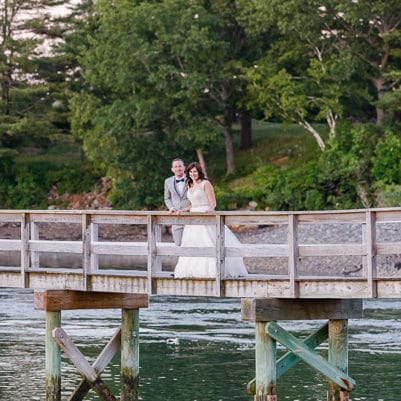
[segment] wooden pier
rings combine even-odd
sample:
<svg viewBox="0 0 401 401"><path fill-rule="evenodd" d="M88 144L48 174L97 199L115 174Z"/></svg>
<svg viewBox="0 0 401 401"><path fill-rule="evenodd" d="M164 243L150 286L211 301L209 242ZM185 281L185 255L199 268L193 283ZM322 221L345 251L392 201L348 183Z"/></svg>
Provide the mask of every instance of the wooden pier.
<svg viewBox="0 0 401 401"><path fill-rule="evenodd" d="M123 310L121 327L107 347L114 351L123 340L121 400L138 400L138 339L129 334L139 326L138 309L147 306L148 295L203 296L242 298L242 318L256 322L256 377L248 383L248 389L256 401L277 401L276 379L301 359L328 378L327 401L347 401L355 383L347 373L348 365L347 326L348 318L362 318L362 300L370 298L401 298L401 208L375 209L319 212L239 212L191 213L176 217L165 212L110 211L0 211L0 225L12 225L19 232L14 238L0 238L0 257L12 254L19 262L0 266L0 287L35 289L35 306L46 311L47 401L59 401L59 353L62 348L74 362L84 377L76 392L84 391L73 400L82 399L90 386L105 400L116 399L101 385L100 372L107 362L111 351L105 350L93 366L89 365L62 330L60 313L62 309L119 307ZM217 233L215 247L177 247L162 235L171 224L212 225ZM175 279L171 261L181 256L216 258L216 277ZM282 329L277 320L324 319L328 322L302 341ZM246 277L228 278L225 274L225 257L243 257L249 273ZM107 238L102 234L106 226L116 233L120 228L140 226L144 235L141 239L117 240L112 235ZM251 238L234 247L225 244L225 224L235 231L252 233ZM48 225L57 226L62 233L64 227L74 227L78 233L74 238L49 238L44 234ZM58 266L47 266L43 259L50 254L73 255L79 266L69 266L62 257ZM329 346L328 361L318 355L314 348L327 339ZM103 256L129 259L123 266L102 264ZM276 342L288 348L288 353L276 362ZM281 240L270 240L268 234L276 229L282 233ZM124 305L124 293L138 298ZM257 236L262 229L264 236ZM47 302L40 301L44 295Z"/></svg>
<svg viewBox="0 0 401 401"><path fill-rule="evenodd" d="M401 228L401 208L347 211L311 212L220 212L213 214L188 214L181 216L172 216L165 212L89 211L0 211L0 224L11 224L20 226L19 238L0 239L0 255L5 252L17 254L20 262L17 266L0 266L0 287L61 289L166 295L206 296L252 298L334 298L338 299L355 298L399 298L401 291L401 235L396 239L385 234ZM171 242L162 241L161 233L168 225L177 224L205 224L215 226L218 234L215 248L189 248L177 247ZM165 268L163 258L182 256L206 257L216 257L217 276L206 279L175 279L171 270ZM260 242L244 243L236 247L225 246L224 235L224 224L239 229L256 230L261 227L281 228L286 231L285 239L279 243ZM117 230L122 226L141 226L146 232L146 241L120 241L99 239L99 233L103 227L112 225ZM228 255L259 261L262 267L245 277L229 279L224 275L225 259ZM49 240L42 237L43 228L47 223L61 227L75 225L80 232L80 239ZM61 262L60 266L49 268L40 264L43 254L72 255L80 259L79 268L70 268ZM314 225L326 231L337 229L342 233L341 241L329 243L325 240L303 236L303 232ZM132 265L121 268L99 266L99 258L105 255L112 255L132 258ZM273 272L262 264L269 266L276 264L282 266L281 270ZM136 260L141 258L146 260L145 266L137 267ZM335 267L338 261L349 270ZM352 240L351 232L356 234L357 240Z"/></svg>

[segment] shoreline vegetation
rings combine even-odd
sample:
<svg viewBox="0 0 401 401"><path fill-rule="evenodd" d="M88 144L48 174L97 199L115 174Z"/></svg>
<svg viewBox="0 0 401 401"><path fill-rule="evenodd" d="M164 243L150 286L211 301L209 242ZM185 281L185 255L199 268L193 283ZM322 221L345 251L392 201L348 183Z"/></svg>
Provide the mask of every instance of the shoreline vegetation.
<svg viewBox="0 0 401 401"><path fill-rule="evenodd" d="M110 198L113 188L112 180L100 174L83 156L80 143L72 142L60 142L46 148L30 147L20 147L15 158L16 172L23 172L17 184L22 187L20 196L11 208L44 209L113 209L114 205ZM235 158L237 167L236 173L229 176L225 176L225 158L223 141L219 141L215 146L204 152L209 177L216 189L219 210L231 210L258 207L252 201L252 192L258 189L255 177L255 170L268 166L283 170L305 164L315 157L316 143L304 129L294 124L271 123L254 120L252 126L252 134L253 146L246 150L239 149L239 126L235 126L234 144L236 151ZM161 181L159 194L154 195L155 199L160 198L156 209L164 209L162 198L162 181L159 177L166 178L170 173L167 159L165 171L157 172L155 179ZM22 199L27 189L32 189L29 195ZM192 160L185 158L187 164ZM125 209L120 205L117 209Z"/></svg>

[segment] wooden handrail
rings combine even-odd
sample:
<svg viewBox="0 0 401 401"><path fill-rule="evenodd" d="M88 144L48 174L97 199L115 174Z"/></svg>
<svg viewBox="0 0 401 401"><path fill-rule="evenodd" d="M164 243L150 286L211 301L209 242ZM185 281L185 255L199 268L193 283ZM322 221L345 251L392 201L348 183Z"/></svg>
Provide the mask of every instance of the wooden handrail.
<svg viewBox="0 0 401 401"><path fill-rule="evenodd" d="M104 284L103 291L130 292L145 288L148 293L162 294L222 296L258 296L291 298L306 297L370 298L381 297L398 297L401 292L401 271L395 263L392 267L386 258L392 257L395 261L401 252L401 234L398 238L386 235L398 225L401 233L401 208L328 211L270 212L247 211L204 213L185 213L179 216L159 211L126 211L108 210L94 211L0 210L0 224L20 225L20 236L12 239L0 239L0 252L20 252L19 281L18 286L15 275L17 266L0 266L0 287L27 287L34 288L40 284L49 289L66 288L89 290L100 290L102 279ZM211 248L194 248L175 247L173 243L161 241L161 226L177 224L214 225L217 233L216 246ZM216 277L208 279L174 279L172 272L163 270L162 259L167 256L172 258L182 256L214 257L218 267ZM225 278L225 260L226 256L252 258L277 258L283 265L283 259L287 259L287 269L276 274L277 280L266 279L263 287L263 276L275 277L270 271L252 271L249 277L234 279ZM225 244L224 224L234 228L256 229L262 226L281 227L287 234L286 240L276 243L268 238L255 243L246 243L236 246ZM146 239L140 242L99 240L98 227L111 224L118 226L135 225L147 226ZM57 253L81 255L83 269L71 269L70 276L66 275L67 268L62 264L52 269L52 275L39 264L42 253ZM39 227L43 223L59 224L75 224L81 227L81 239L41 239ZM99 258L103 255L115 255L137 257L147 260L145 277L143 269L127 268L118 271L114 268L99 268ZM305 238L305 228L318 226L328 230L343 228L343 237L331 243L321 238ZM343 274L337 273L338 285L333 284L332 258L343 259L348 270ZM307 261L321 258L320 271L308 271ZM358 239L350 239L350 231L358 233ZM54 277L59 272L61 282L57 284ZM128 278L122 283L117 283L117 276L121 281L124 276ZM360 260L355 268L355 260Z"/></svg>

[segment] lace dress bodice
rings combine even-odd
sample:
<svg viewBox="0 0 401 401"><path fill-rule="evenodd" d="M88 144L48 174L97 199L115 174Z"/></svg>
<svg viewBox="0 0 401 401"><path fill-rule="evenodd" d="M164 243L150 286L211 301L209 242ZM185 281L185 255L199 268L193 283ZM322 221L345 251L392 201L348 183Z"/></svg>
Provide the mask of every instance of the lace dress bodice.
<svg viewBox="0 0 401 401"><path fill-rule="evenodd" d="M187 196L191 203L191 212L201 212L206 211L209 207L209 205L207 195L205 191L204 190L205 181L202 181L201 184L194 189L190 188L188 189Z"/></svg>

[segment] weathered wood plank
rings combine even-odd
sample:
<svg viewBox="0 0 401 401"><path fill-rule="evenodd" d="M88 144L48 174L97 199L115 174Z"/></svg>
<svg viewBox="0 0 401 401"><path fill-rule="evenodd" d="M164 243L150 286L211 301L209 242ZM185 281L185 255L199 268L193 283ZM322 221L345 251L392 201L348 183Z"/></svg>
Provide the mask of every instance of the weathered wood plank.
<svg viewBox="0 0 401 401"><path fill-rule="evenodd" d="M92 366L95 370L97 375L99 376L111 361L116 353L120 349L121 343L121 327L118 327L113 336L98 356ZM90 389L89 383L83 378L72 394L67 401L82 401L87 393Z"/></svg>
<svg viewBox="0 0 401 401"><path fill-rule="evenodd" d="M355 386L355 381L344 372L332 365L317 353L291 334L283 329L275 322L270 322L265 325L266 333L279 342L313 368L327 377L343 389L347 391L353 390Z"/></svg>
<svg viewBox="0 0 401 401"><path fill-rule="evenodd" d="M40 253L33 250L32 249L31 245L29 245L30 256L31 260L31 267L34 268L38 268L40 265ZM40 237L38 224L32 221L31 222L31 234L30 241L35 241L39 240L39 235Z"/></svg>
<svg viewBox="0 0 401 401"><path fill-rule="evenodd" d="M275 225L288 225L288 219L287 214L279 214L275 215L275 214L264 215L253 213L247 213L249 214L237 215L226 215L226 225L233 226L251 226L270 225L274 226Z"/></svg>
<svg viewBox="0 0 401 401"><path fill-rule="evenodd" d="M91 216L88 214L83 214L82 217L81 236L82 234L82 258L83 280L83 285L86 290L90 290L90 286L91 282L90 283L91 265L91 240L92 242L90 225L91 223Z"/></svg>
<svg viewBox="0 0 401 401"><path fill-rule="evenodd" d="M44 252L67 253L76 253L78 254L83 252L83 248L82 241L67 241L45 240L29 240L29 247L30 251L35 252Z"/></svg>
<svg viewBox="0 0 401 401"><path fill-rule="evenodd" d="M21 212L9 211L2 210L1 212L0 210L0 223L20 223L21 217Z"/></svg>
<svg viewBox="0 0 401 401"><path fill-rule="evenodd" d="M187 225L215 225L215 214L209 213L183 213L178 216L176 215L171 215L167 214L163 216L158 216L157 221L158 224L167 225L182 224Z"/></svg>
<svg viewBox="0 0 401 401"><path fill-rule="evenodd" d="M363 310L362 304L362 300L342 299L305 299L301 300L287 299L275 299L257 298L255 299L242 299L241 308L242 319L254 321L295 320L343 319L354 318L361 318Z"/></svg>
<svg viewBox="0 0 401 401"><path fill-rule="evenodd" d="M65 331L60 327L53 329L52 335L56 342L83 376L102 401L117 401L114 396L97 374L94 368L89 363L71 340Z"/></svg>
<svg viewBox="0 0 401 401"><path fill-rule="evenodd" d="M0 242L0 251L21 251L21 247L22 245L21 240L5 239L1 239Z"/></svg>
<svg viewBox="0 0 401 401"><path fill-rule="evenodd" d="M375 280L376 276L376 223L375 214L370 211L366 212L366 244L367 252L366 265L367 285L370 292L370 297L374 299L377 295L377 288Z"/></svg>
<svg viewBox="0 0 401 401"><path fill-rule="evenodd" d="M21 257L21 285L25 288L29 288L29 281L27 271L30 265L29 245L30 223L30 219L28 214L23 213L21 217L21 248L20 250L21 254L20 259Z"/></svg>
<svg viewBox="0 0 401 401"><path fill-rule="evenodd" d="M61 311L52 312L47 310L46 315L46 326L45 349L45 360L46 380L45 378L46 386L46 401L61 401L61 354L60 349L54 340L52 334L54 329L55 329L61 325Z"/></svg>
<svg viewBox="0 0 401 401"><path fill-rule="evenodd" d="M59 212L53 211L30 211L30 217L32 222L39 223L70 223L81 224L82 213L75 211L57 211Z"/></svg>
<svg viewBox="0 0 401 401"><path fill-rule="evenodd" d="M163 245L157 244L157 255L162 256L187 256L194 257L198 256L205 257L216 257L216 248L212 247L203 247L205 248L197 247L179 247L168 245Z"/></svg>
<svg viewBox="0 0 401 401"><path fill-rule="evenodd" d="M289 249L288 266L288 270L291 292L292 297L297 298L299 295L299 285L297 281L298 275L299 248L298 243L298 228L297 217L293 215L289 215L288 226L288 245Z"/></svg>
<svg viewBox="0 0 401 401"><path fill-rule="evenodd" d="M265 330L266 322L257 322L256 325L255 361L256 367L256 373L255 394L254 401L266 401L275 400L276 390L276 340L271 337Z"/></svg>
<svg viewBox="0 0 401 401"><path fill-rule="evenodd" d="M299 224L335 224L339 223L354 224L362 224L365 220L365 212L357 211L341 211L335 212L310 212L309 213L301 212L297 215Z"/></svg>
<svg viewBox="0 0 401 401"><path fill-rule="evenodd" d="M223 284L221 280L225 275L225 250L224 252L225 244L225 221L223 216L216 216L216 247L214 256L216 260L216 270L215 287L216 293L215 295L219 297L223 295L224 287L223 289Z"/></svg>
<svg viewBox="0 0 401 401"><path fill-rule="evenodd" d="M139 401L139 396L138 392L139 388L139 310L123 309L122 312L121 335L121 401Z"/></svg>
<svg viewBox="0 0 401 401"><path fill-rule="evenodd" d="M287 244L242 244L236 247L230 246L225 248L225 253L226 257L289 257L289 248Z"/></svg>
<svg viewBox="0 0 401 401"><path fill-rule="evenodd" d="M373 209L373 211L375 211L376 218L376 222L379 223L394 223L401 222L401 215L400 210L399 208L395 208L393 209L387 209L389 210L383 209Z"/></svg>
<svg viewBox="0 0 401 401"><path fill-rule="evenodd" d="M90 270L88 270L92 273L98 272L99 266L99 255L95 252L93 248L93 244L97 242L99 238L98 224L97 224L92 221L91 220L90 229L90 235L91 239L90 246L90 251L89 255L90 259Z"/></svg>
<svg viewBox="0 0 401 401"><path fill-rule="evenodd" d="M367 254L367 249L366 245L362 244L315 244L305 245L303 244L298 246L299 252L299 256L304 257L329 256L359 256Z"/></svg>
<svg viewBox="0 0 401 401"><path fill-rule="evenodd" d="M91 244L92 253L100 255L115 255L138 256L148 255L148 244L145 242L116 242L100 241L96 241Z"/></svg>
<svg viewBox="0 0 401 401"><path fill-rule="evenodd" d="M123 215L114 215L116 214L108 215L104 215L96 213L92 213L92 222L96 224L112 224L135 225L147 225L147 214L133 215L125 214L125 212L119 212Z"/></svg>
<svg viewBox="0 0 401 401"><path fill-rule="evenodd" d="M329 320L328 360L329 363L345 373L348 373L348 321L344 319L345 320ZM333 381L329 379L327 397L327 401L342 401L349 398L347 397L343 397L342 393L343 391L341 387Z"/></svg>
<svg viewBox="0 0 401 401"><path fill-rule="evenodd" d="M118 308L125 308L129 309L146 308L148 307L148 294L142 294L109 293L95 292L74 291L66 290L53 290L39 291L40 290L34 292L34 309L52 311L82 309L95 309Z"/></svg>
<svg viewBox="0 0 401 401"><path fill-rule="evenodd" d="M147 267L148 293L152 294L154 292L153 288L153 284L152 277L154 272L161 269L161 262L157 250L157 240L158 234L156 229L157 225L156 220L154 216L148 216L147 233L148 239L146 251L147 257Z"/></svg>
<svg viewBox="0 0 401 401"><path fill-rule="evenodd" d="M376 243L376 254L379 255L394 255L401 254L401 242L389 242L387 243Z"/></svg>
<svg viewBox="0 0 401 401"><path fill-rule="evenodd" d="M292 367L296 365L301 359L295 354L289 351L278 359L276 363L276 378L277 380L286 372ZM323 325L319 329L312 333L303 340L304 344L310 348L314 349L322 343L328 338L328 322ZM254 395L256 392L256 377L247 384L247 390L249 394Z"/></svg>

